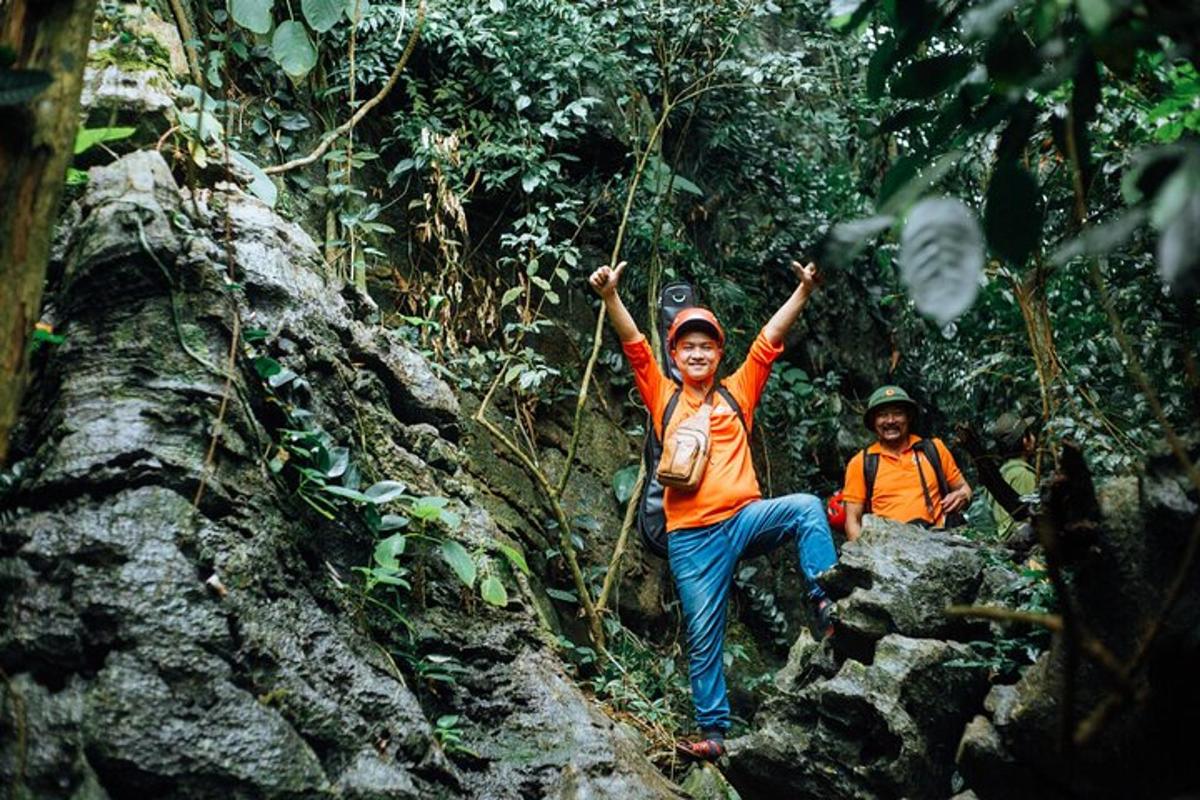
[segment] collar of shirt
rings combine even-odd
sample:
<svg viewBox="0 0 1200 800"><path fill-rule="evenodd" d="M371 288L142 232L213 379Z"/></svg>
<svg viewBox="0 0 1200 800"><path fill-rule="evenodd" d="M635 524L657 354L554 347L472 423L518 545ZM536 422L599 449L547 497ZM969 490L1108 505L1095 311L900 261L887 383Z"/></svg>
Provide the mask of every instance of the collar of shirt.
<svg viewBox="0 0 1200 800"><path fill-rule="evenodd" d="M877 441L868 448L868 453L875 453L891 459L899 459L912 451L915 443L920 438L910 432L906 443L899 453L893 453L883 449L879 441Z"/></svg>

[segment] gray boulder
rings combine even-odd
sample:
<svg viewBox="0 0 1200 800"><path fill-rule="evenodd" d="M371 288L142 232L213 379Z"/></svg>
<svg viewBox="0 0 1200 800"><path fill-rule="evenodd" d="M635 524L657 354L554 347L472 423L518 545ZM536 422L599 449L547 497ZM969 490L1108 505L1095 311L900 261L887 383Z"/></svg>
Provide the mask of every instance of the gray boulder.
<svg viewBox="0 0 1200 800"><path fill-rule="evenodd" d="M985 564L980 545L953 533L919 528L872 515L865 516L861 538L844 546L837 566L821 579L824 586L837 600L839 612L839 647L862 660L869 660L872 644L892 632L911 637L968 640L983 638L987 626L945 615L947 605L972 604L980 587Z"/></svg>
<svg viewBox="0 0 1200 800"><path fill-rule="evenodd" d="M986 693L986 677L980 669L947 666L947 662L970 657L970 649L959 643L903 637L892 633L879 641L871 665L848 659L832 677L817 679L799 689L768 701L755 719L752 733L730 743L730 778L743 797L810 796L826 798L930 797L948 796L954 749L963 726Z"/></svg>

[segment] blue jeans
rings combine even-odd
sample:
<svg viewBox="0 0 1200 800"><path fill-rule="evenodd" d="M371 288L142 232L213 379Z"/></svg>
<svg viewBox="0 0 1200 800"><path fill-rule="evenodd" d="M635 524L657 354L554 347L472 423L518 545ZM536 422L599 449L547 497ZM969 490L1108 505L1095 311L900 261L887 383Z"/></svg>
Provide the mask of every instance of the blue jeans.
<svg viewBox="0 0 1200 800"><path fill-rule="evenodd" d="M728 519L711 526L674 531L668 535L669 563L681 601L687 628L689 651L689 675L698 726L705 731L728 730L730 713L723 666L723 646L728 596L736 564L743 555L762 555L789 541L794 544L810 598L815 602L825 596L813 578L836 564L837 557L824 507L817 497L807 494L794 494L752 503Z"/></svg>

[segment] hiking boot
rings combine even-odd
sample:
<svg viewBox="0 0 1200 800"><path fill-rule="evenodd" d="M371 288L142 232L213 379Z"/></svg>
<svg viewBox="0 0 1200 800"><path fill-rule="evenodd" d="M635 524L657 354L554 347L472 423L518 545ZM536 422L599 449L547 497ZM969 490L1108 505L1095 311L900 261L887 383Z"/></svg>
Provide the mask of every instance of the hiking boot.
<svg viewBox="0 0 1200 800"><path fill-rule="evenodd" d="M695 742L681 741L676 743L676 751L684 756L695 760L715 762L725 755L726 751L723 740L719 738L705 738Z"/></svg>
<svg viewBox="0 0 1200 800"><path fill-rule="evenodd" d="M815 622L813 628L813 635L819 639L825 639L834 635L837 616L836 604L830 598L821 598L814 607Z"/></svg>

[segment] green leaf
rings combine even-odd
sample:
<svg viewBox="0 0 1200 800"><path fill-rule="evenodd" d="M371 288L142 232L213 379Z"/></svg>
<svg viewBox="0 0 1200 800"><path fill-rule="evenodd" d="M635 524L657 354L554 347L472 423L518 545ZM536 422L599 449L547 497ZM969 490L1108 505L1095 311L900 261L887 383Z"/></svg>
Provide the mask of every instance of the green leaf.
<svg viewBox="0 0 1200 800"><path fill-rule="evenodd" d="M227 7L232 18L239 26L258 34L265 34L270 31L273 21L272 13L274 0L228 0Z"/></svg>
<svg viewBox="0 0 1200 800"><path fill-rule="evenodd" d="M42 70L21 70L0 69L0 107L20 105L29 101L46 89L53 81L53 76Z"/></svg>
<svg viewBox="0 0 1200 800"><path fill-rule="evenodd" d="M954 54L937 56L917 61L908 65L892 83L892 94L897 97L907 99L926 99L940 94L958 83L966 75L973 65L973 58L966 54Z"/></svg>
<svg viewBox="0 0 1200 800"><path fill-rule="evenodd" d="M406 528L410 522L409 518L402 515L390 514L384 514L380 519L378 526L378 531L381 532Z"/></svg>
<svg viewBox="0 0 1200 800"><path fill-rule="evenodd" d="M452 540L446 540L441 543L441 553L443 558L450 566L461 581L469 588L473 587L476 577L476 566L472 557L459 542Z"/></svg>
<svg viewBox="0 0 1200 800"><path fill-rule="evenodd" d="M254 359L253 364L256 371L261 378L266 379L282 371L283 367L279 362L272 358L263 356Z"/></svg>
<svg viewBox="0 0 1200 800"><path fill-rule="evenodd" d="M501 304L501 308L505 307L521 296L525 288L521 286L516 286L507 290L502 297Z"/></svg>
<svg viewBox="0 0 1200 800"><path fill-rule="evenodd" d="M482 582L480 588L480 592L483 599L490 604L499 607L503 607L507 605L508 599L507 593L503 584L495 575L489 575Z"/></svg>
<svg viewBox="0 0 1200 800"><path fill-rule="evenodd" d="M285 21L276 28L272 41L272 51L274 59L290 77L296 80L304 78L316 65L317 55L315 48L303 24L295 21Z"/></svg>
<svg viewBox="0 0 1200 800"><path fill-rule="evenodd" d="M326 486L322 489L328 493L360 503L370 503L373 501L361 492L341 486Z"/></svg>
<svg viewBox="0 0 1200 800"><path fill-rule="evenodd" d="M984 262L983 236L973 213L960 200L942 197L923 200L911 210L902 233L899 258L901 278L918 310L943 326L956 319L972 305L979 291Z"/></svg>
<svg viewBox="0 0 1200 800"><path fill-rule="evenodd" d="M378 565L395 569L399 567L398 557L405 552L407 540L405 534L395 534L378 542L373 553L373 558Z"/></svg>
<svg viewBox="0 0 1200 800"><path fill-rule="evenodd" d="M252 343L265 340L270 337L269 331L258 328L247 328L242 330L242 337L245 342Z"/></svg>
<svg viewBox="0 0 1200 800"><path fill-rule="evenodd" d="M324 475L328 478L337 478L344 474L349 464L349 449L345 447L336 447L329 451L330 461L329 466Z"/></svg>
<svg viewBox="0 0 1200 800"><path fill-rule="evenodd" d="M375 483L365 490L364 496L375 505L381 505L396 499L404 494L407 488L406 483L390 480L384 480Z"/></svg>
<svg viewBox="0 0 1200 800"><path fill-rule="evenodd" d="M301 0L301 8L304 16L309 25L318 32L325 32L332 28L341 18L347 10L347 0Z"/></svg>
<svg viewBox="0 0 1200 800"><path fill-rule="evenodd" d="M621 504L627 503L632 495L641 468L641 464L633 464L616 471L612 480L612 487L617 500Z"/></svg>
<svg viewBox="0 0 1200 800"><path fill-rule="evenodd" d="M515 548L502 542L495 541L494 545L504 556L513 567L525 574L529 574L530 570L525 558L521 552Z"/></svg>
<svg viewBox="0 0 1200 800"><path fill-rule="evenodd" d="M1074 258L1083 255L1106 255L1126 241L1147 221L1148 215L1144 209L1135 208L1103 223L1087 227L1076 237L1059 248L1051 258L1051 263L1059 267Z"/></svg>
<svg viewBox="0 0 1200 800"><path fill-rule="evenodd" d="M428 496L417 499L413 504L411 510L414 516L420 519L428 521L432 521L440 519L443 510L449 501L446 498L438 496Z"/></svg>
<svg viewBox="0 0 1200 800"><path fill-rule="evenodd" d="M560 601L578 604L579 602L578 596L574 592L550 588L545 589L546 594L552 598Z"/></svg>
<svg viewBox="0 0 1200 800"><path fill-rule="evenodd" d="M1157 250L1157 256L1160 275L1173 292L1181 298L1192 298L1200 293L1200 191L1193 191L1175 217L1167 223L1160 237Z"/></svg>
<svg viewBox="0 0 1200 800"><path fill-rule="evenodd" d="M133 127L103 127L101 128L80 128L76 135L74 146L74 154L79 155L99 143L125 139L133 135L137 129Z"/></svg>
<svg viewBox="0 0 1200 800"><path fill-rule="evenodd" d="M685 178L676 172L670 184L674 190L687 192L694 195L701 196L705 193L699 186L690 180Z"/></svg>
<svg viewBox="0 0 1200 800"><path fill-rule="evenodd" d="M370 9L370 4L369 0L346 0L345 7L345 12L348 19L354 23L360 22Z"/></svg>
<svg viewBox="0 0 1200 800"><path fill-rule="evenodd" d="M868 99L877 100L881 97L885 87L886 80L891 70L896 49L896 43L894 37L886 36L880 42L868 63L866 86Z"/></svg>
<svg viewBox="0 0 1200 800"><path fill-rule="evenodd" d="M256 164L240 152L231 148L229 152L231 161L249 174L251 179L248 187L249 191L273 209L279 195L277 187L267 174Z"/></svg>
<svg viewBox="0 0 1200 800"><path fill-rule="evenodd" d="M984 227L988 243L993 251L1017 266L1022 266L1040 242L1043 222L1041 191L1036 178L1019 164L1013 161L1005 160L1000 163L993 173L987 190Z"/></svg>

